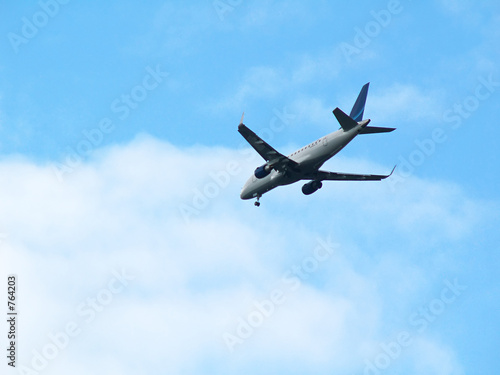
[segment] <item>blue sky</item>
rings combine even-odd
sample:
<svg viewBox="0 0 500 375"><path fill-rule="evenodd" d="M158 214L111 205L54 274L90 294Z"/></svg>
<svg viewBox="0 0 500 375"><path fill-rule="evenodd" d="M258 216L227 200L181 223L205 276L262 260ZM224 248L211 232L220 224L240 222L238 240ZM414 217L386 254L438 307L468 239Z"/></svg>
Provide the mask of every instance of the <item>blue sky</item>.
<svg viewBox="0 0 500 375"><path fill-rule="evenodd" d="M15 272L20 279L19 365L25 373L146 373L227 374L231 373L316 374L488 374L500 365L496 349L500 338L498 293L499 155L497 149L500 88L499 49L500 7L496 1L438 0L419 2L406 0L342 2L252 1L131 2L87 2L44 0L39 2L3 4L0 14L0 189L0 267L3 277ZM359 137L324 166L328 170L365 173L385 173L398 163L395 175L381 183L331 183L311 196L303 196L297 183L265 194L260 208L239 199L240 187L261 161L235 130L243 110L246 124L285 154L339 128L331 111L337 106L348 112L363 84L371 82L365 113L374 126L397 127L394 133Z"/></svg>

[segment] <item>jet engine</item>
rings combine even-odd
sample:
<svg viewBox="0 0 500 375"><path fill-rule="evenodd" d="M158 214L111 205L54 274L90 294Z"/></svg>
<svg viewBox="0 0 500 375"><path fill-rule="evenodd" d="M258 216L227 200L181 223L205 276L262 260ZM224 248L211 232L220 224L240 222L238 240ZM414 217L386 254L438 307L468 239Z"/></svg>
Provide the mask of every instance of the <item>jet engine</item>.
<svg viewBox="0 0 500 375"><path fill-rule="evenodd" d="M270 174L270 173L272 169L271 165L265 164L257 168L256 169L254 173L255 177L259 179L261 179L265 177Z"/></svg>
<svg viewBox="0 0 500 375"><path fill-rule="evenodd" d="M308 195L309 195L313 193L322 187L322 182L320 181L312 181L303 185L302 190L303 194Z"/></svg>

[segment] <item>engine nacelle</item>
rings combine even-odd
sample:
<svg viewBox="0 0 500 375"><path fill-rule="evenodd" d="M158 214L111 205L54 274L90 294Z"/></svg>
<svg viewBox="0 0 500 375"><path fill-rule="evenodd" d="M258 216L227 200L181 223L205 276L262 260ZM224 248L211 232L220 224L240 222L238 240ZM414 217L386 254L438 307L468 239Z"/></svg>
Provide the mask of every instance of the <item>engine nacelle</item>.
<svg viewBox="0 0 500 375"><path fill-rule="evenodd" d="M309 195L315 192L322 187L322 182L320 181L312 181L303 185L302 190L303 194L308 195Z"/></svg>
<svg viewBox="0 0 500 375"><path fill-rule="evenodd" d="M265 177L271 173L272 167L267 164L265 164L257 168L256 169L254 173L255 177L259 179L261 179Z"/></svg>

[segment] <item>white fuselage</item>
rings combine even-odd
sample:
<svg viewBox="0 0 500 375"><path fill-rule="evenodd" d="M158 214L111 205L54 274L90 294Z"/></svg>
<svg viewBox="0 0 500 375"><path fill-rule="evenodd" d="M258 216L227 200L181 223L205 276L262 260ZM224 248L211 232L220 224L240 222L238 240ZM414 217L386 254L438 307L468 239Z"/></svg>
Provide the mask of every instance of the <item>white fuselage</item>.
<svg viewBox="0 0 500 375"><path fill-rule="evenodd" d="M348 131L341 129L331 133L288 155L288 158L299 164L300 174L289 170L286 174L273 169L266 177L259 179L253 174L247 181L243 187L240 196L243 199L251 199L262 195L278 186L287 185L298 181L302 179L304 174L317 171L325 162L336 154L358 135L361 130L369 123L369 119L360 122L357 126Z"/></svg>

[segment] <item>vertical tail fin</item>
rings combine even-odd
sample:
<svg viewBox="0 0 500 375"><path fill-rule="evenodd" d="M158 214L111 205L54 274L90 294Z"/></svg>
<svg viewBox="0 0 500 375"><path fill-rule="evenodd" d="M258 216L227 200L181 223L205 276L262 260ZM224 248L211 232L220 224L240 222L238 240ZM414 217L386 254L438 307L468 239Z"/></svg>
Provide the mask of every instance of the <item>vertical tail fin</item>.
<svg viewBox="0 0 500 375"><path fill-rule="evenodd" d="M357 122L358 122L362 121L365 105L366 100L368 91L369 83L366 83L362 88L354 105L352 109L349 117L350 117Z"/></svg>

